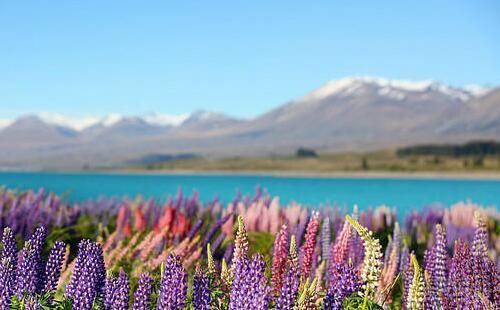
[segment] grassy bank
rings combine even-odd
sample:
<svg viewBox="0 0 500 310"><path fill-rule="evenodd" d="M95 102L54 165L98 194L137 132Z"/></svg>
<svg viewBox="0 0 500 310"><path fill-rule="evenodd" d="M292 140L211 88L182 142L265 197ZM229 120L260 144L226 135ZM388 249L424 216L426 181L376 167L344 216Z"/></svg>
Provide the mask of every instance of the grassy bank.
<svg viewBox="0 0 500 310"><path fill-rule="evenodd" d="M396 151L379 151L381 152L359 153L325 154L321 154L315 157L279 156L255 158L241 158L237 157L220 159L205 159L201 158L177 160L133 167L131 169L144 170L159 170L174 171L178 170L193 171L288 171L314 173L345 172L446 172L471 173L500 172L500 156L465 156L461 157L428 155L398 155Z"/></svg>

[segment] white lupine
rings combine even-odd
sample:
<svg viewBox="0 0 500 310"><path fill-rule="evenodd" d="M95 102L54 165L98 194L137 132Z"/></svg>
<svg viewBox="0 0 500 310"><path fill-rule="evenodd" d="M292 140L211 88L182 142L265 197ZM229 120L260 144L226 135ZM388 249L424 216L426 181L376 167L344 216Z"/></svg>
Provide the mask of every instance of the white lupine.
<svg viewBox="0 0 500 310"><path fill-rule="evenodd" d="M407 310L424 310L424 282L421 270L414 254L411 257L411 261L414 269L414 273L412 281L409 288L409 294L407 304Z"/></svg>
<svg viewBox="0 0 500 310"><path fill-rule="evenodd" d="M364 242L365 253L361 275L362 279L365 283L363 287L364 293L364 297L369 299L374 300L378 285L381 272L381 268L382 248L378 239L373 238L373 233L363 226L349 215L347 215L346 219L358 233Z"/></svg>

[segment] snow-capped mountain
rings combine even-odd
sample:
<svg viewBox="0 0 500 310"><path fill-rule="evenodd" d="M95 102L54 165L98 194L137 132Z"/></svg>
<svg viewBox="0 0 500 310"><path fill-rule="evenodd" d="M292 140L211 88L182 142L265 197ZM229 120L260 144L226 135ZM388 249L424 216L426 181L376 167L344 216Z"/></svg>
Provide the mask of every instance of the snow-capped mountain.
<svg viewBox="0 0 500 310"><path fill-rule="evenodd" d="M135 116L114 114L103 116L70 117L53 113L43 113L0 121L0 167L71 168L121 165L154 154L154 158L164 158L159 155L193 154L214 157L235 156L260 156L272 154L291 154L299 147L311 147L323 152L353 151L383 149L418 143L437 143L466 141L472 139L498 139L500 131L500 90L478 86L453 87L436 81L408 81L363 77L356 77L331 81L303 96L252 119L244 120L232 118L220 113L197 111L190 114L174 115L151 114Z"/></svg>
<svg viewBox="0 0 500 310"><path fill-rule="evenodd" d="M49 124L72 129L76 131L83 131L93 126L111 127L126 119L134 118L139 119L148 124L156 126L176 126L180 124L189 117L189 114L174 115L160 114L155 114L153 113L140 116L133 116L131 117L113 113L102 116L90 116L76 117L68 116L58 113L46 112L43 112L32 115L39 118L46 123ZM5 121L6 123L5 127L11 124L14 121Z"/></svg>
<svg viewBox="0 0 500 310"><path fill-rule="evenodd" d="M428 92L438 92L446 96L462 101L466 101L472 98L483 95L489 91L489 88L476 85L469 85L459 88L449 86L433 80L412 81L406 80L391 80L379 78L367 77L352 77L343 79L330 81L297 101L299 102L313 102L318 101L330 96L346 96L358 94L363 91L363 88L369 87L373 87L377 89L379 95L390 97L391 99L404 100L408 94L422 94Z"/></svg>

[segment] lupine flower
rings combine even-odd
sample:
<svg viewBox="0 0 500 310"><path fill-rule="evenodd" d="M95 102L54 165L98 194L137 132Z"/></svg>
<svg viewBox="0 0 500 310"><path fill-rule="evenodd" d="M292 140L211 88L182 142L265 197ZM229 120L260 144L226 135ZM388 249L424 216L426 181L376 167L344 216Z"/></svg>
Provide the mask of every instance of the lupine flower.
<svg viewBox="0 0 500 310"><path fill-rule="evenodd" d="M257 255L251 259L244 257L239 259L236 267L232 286L230 296L229 310L251 309L256 310L267 310L269 302L270 289L267 285L267 280L265 276L265 263L260 255Z"/></svg>
<svg viewBox="0 0 500 310"><path fill-rule="evenodd" d="M89 240L82 240L79 245L79 250L73 274L64 294L69 298L73 300L73 309L80 309L84 310L91 309L95 299L101 296L105 278L104 259L100 245Z"/></svg>
<svg viewBox="0 0 500 310"><path fill-rule="evenodd" d="M331 235L330 230L330 221L328 217L326 217L323 222L321 229L321 250L322 248L321 254L322 262L323 260L326 264L326 269L328 269L328 264L330 260L330 239Z"/></svg>
<svg viewBox="0 0 500 310"><path fill-rule="evenodd" d="M203 223L204 223L202 219L198 219L198 220L191 228L187 235L188 238L191 239L196 235L199 230L203 225Z"/></svg>
<svg viewBox="0 0 500 310"><path fill-rule="evenodd" d="M17 276L17 282L16 293L19 298L26 294L34 294L38 292L42 284L41 274L42 266L42 249L47 232L44 226L37 228L31 239L25 243L25 245L20 254L18 262L16 274Z"/></svg>
<svg viewBox="0 0 500 310"><path fill-rule="evenodd" d="M57 288L58 282L60 277L65 254L66 246L64 242L60 241L56 241L53 246L49 254L47 262L45 266L45 270L43 290L45 292L54 292Z"/></svg>
<svg viewBox="0 0 500 310"><path fill-rule="evenodd" d="M15 238L12 230L8 227L6 227L3 232L2 241L2 251L1 260L8 260L9 262L5 264L3 272L5 273L5 287L5 291L2 296L10 298L14 292L14 288L16 279L16 266L18 255L17 250L17 246Z"/></svg>
<svg viewBox="0 0 500 310"><path fill-rule="evenodd" d="M140 277L137 289L134 295L134 301L132 309L135 310L149 310L151 303L151 296L153 280L148 273L143 273Z"/></svg>
<svg viewBox="0 0 500 310"><path fill-rule="evenodd" d="M217 250L226 238L226 234L222 232L221 232L217 238L214 241L212 245L212 247L214 251Z"/></svg>
<svg viewBox="0 0 500 310"><path fill-rule="evenodd" d="M232 283L232 277L230 271L224 258L223 257L221 264L221 279L223 283L227 286L230 286Z"/></svg>
<svg viewBox="0 0 500 310"><path fill-rule="evenodd" d="M5 310L10 309L10 303L12 295L11 280L11 274L13 269L13 264L10 257L6 257L1 259L0 264L0 309Z"/></svg>
<svg viewBox="0 0 500 310"><path fill-rule="evenodd" d="M310 276L314 252L316 244L316 236L319 226L319 213L314 211L313 210L311 218L309 222L306 230L305 241L301 249L301 277L306 278Z"/></svg>
<svg viewBox="0 0 500 310"><path fill-rule="evenodd" d="M295 237L293 234L291 237L289 254L288 256L287 265L288 269L285 275L278 299L276 302L276 310L292 310L295 305L298 293L300 282L300 272L298 264L297 252L296 247Z"/></svg>
<svg viewBox="0 0 500 310"><path fill-rule="evenodd" d="M157 308L159 310L179 310L184 309L187 290L187 275L182 265L179 257L174 256L170 256L165 263L164 270L160 284Z"/></svg>
<svg viewBox="0 0 500 310"><path fill-rule="evenodd" d="M336 238L335 243L332 248L332 252L330 258L331 261L329 266L333 266L337 262L342 262L347 263L349 256L349 247L353 234L352 228L347 221L345 221L340 232Z"/></svg>
<svg viewBox="0 0 500 310"><path fill-rule="evenodd" d="M307 210L303 210L303 214L302 212L301 214L298 225L295 230L295 234L298 247L299 246L302 244L302 239L306 230L307 225L309 221L309 215L307 212Z"/></svg>
<svg viewBox="0 0 500 310"><path fill-rule="evenodd" d="M414 272L413 278L411 284L409 288L409 294L406 306L406 309L411 310L424 310L424 282L421 270L418 264L416 257L412 254L411 260Z"/></svg>
<svg viewBox="0 0 500 310"><path fill-rule="evenodd" d="M317 300L317 279L314 279L309 285L309 280L308 278L302 288L302 291L296 305L295 309L298 310L317 310L317 307L318 308L316 304Z"/></svg>
<svg viewBox="0 0 500 310"><path fill-rule="evenodd" d="M473 287L472 262L470 260L470 250L466 243L460 241L456 241L454 250L454 254L451 260L451 263L448 281L447 292L446 296L449 300L450 306L454 309L462 309L471 308L473 303L474 290Z"/></svg>
<svg viewBox="0 0 500 310"><path fill-rule="evenodd" d="M353 227L364 241L365 253L361 275L365 285L363 286L365 298L373 300L379 283L381 259L382 255L381 250L381 246L378 239L373 238L373 233L366 228L362 226L355 220L347 214L346 219Z"/></svg>
<svg viewBox="0 0 500 310"><path fill-rule="evenodd" d="M383 269L381 279L381 284L379 292L379 295L383 295L392 284L398 272L400 262L401 242L401 234L399 224L395 223L393 234L393 238L390 243L390 247L388 246L389 251L386 255L386 262ZM387 296L381 296L385 298Z"/></svg>
<svg viewBox="0 0 500 310"><path fill-rule="evenodd" d="M341 310L344 299L352 295L353 293L361 291L362 287L362 283L356 271L353 267L339 261L332 266L332 272L330 276L330 287L326 297L324 300L325 310Z"/></svg>
<svg viewBox="0 0 500 310"><path fill-rule="evenodd" d="M128 309L129 299L129 293L130 287L128 278L126 273L122 269L117 278L108 278L106 282L105 293L105 300L104 305L106 310L124 310Z"/></svg>
<svg viewBox="0 0 500 310"><path fill-rule="evenodd" d="M211 274L215 274L216 271L215 264L212 253L210 243L208 243L207 246L207 257L208 273Z"/></svg>
<svg viewBox="0 0 500 310"><path fill-rule="evenodd" d="M248 246L248 241L247 234L243 219L240 215L237 219L238 224L238 228L237 233L234 244L235 244L234 252L231 267L231 273L234 275L237 266L239 261L247 257L248 250L249 244Z"/></svg>
<svg viewBox="0 0 500 310"><path fill-rule="evenodd" d="M283 277L285 273L286 269L286 264L288 253L288 233L287 226L283 225L275 239L274 246L273 256L272 275L272 279L271 281L272 285L273 295L277 295L282 285Z"/></svg>
<svg viewBox="0 0 500 310"><path fill-rule="evenodd" d="M476 229L473 240L472 249L472 266L474 275L472 279L473 281L473 285L476 295L480 295L485 299L494 302L494 294L495 288L494 286L495 266L488 255L488 236L487 227L481 217L480 213L476 211L475 215ZM500 291L500 287L496 289Z"/></svg>
<svg viewBox="0 0 500 310"><path fill-rule="evenodd" d="M193 294L192 303L194 310L210 310L210 284L208 276L203 272L199 263L196 267L196 269L193 281Z"/></svg>
<svg viewBox="0 0 500 310"><path fill-rule="evenodd" d="M429 274L430 288L430 294L426 299L429 307L438 308L442 308L441 299L447 285L447 261L448 257L446 245L446 231L442 225L437 224L436 227L434 244L431 249L426 255L425 266L425 271Z"/></svg>
<svg viewBox="0 0 500 310"><path fill-rule="evenodd" d="M414 270L411 260L411 256L410 255L406 255L403 257L402 255L403 265L403 266L401 270L403 274L403 295L402 297L403 305L405 305L408 303L408 299L410 292L410 287L413 280Z"/></svg>
<svg viewBox="0 0 500 310"><path fill-rule="evenodd" d="M214 235L226 221L228 221L231 216L232 218L233 214L231 213L229 213L222 217L218 220L210 227L205 236L204 243L204 247L209 243Z"/></svg>

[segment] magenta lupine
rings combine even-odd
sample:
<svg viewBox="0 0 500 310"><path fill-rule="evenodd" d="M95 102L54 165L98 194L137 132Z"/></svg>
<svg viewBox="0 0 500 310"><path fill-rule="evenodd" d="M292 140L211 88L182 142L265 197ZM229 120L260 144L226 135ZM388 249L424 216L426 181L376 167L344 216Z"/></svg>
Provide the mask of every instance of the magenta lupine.
<svg viewBox="0 0 500 310"><path fill-rule="evenodd" d="M442 306L441 302L447 285L447 266L448 256L446 244L446 230L441 224L437 224L435 229L434 244L428 253L426 253L425 270L429 277L429 282L430 295L426 297L426 306L434 308L441 308Z"/></svg>
<svg viewBox="0 0 500 310"><path fill-rule="evenodd" d="M45 267L44 281L43 288L44 286L43 292L54 292L57 288L58 283L64 261L64 258L66 247L65 243L61 241L56 241L53 246L51 250Z"/></svg>
<svg viewBox="0 0 500 310"><path fill-rule="evenodd" d="M297 252L296 247L295 236L292 234L290 244L290 250L288 255L287 264L287 269L280 292L278 299L276 302L276 310L290 310L294 309L294 308L298 294L300 282L300 272L298 262Z"/></svg>
<svg viewBox="0 0 500 310"><path fill-rule="evenodd" d="M195 310L211 310L210 303L211 299L210 298L210 282L208 277L202 270L200 265L197 265L193 280L193 290L192 305Z"/></svg>
<svg viewBox="0 0 500 310"><path fill-rule="evenodd" d="M9 261L4 267L5 277L5 290L6 288L5 295L10 297L14 293L14 289L16 278L16 267L18 256L17 246L15 238L12 230L8 227L6 227L3 232L2 239L2 252L1 259L2 261L6 259Z"/></svg>
<svg viewBox="0 0 500 310"><path fill-rule="evenodd" d="M265 274L265 264L261 256L258 254L251 259L244 257L238 261L235 271L234 278L231 290L230 297L229 310L253 309L254 310L267 310L268 308L270 296L270 289L267 284L267 280Z"/></svg>
<svg viewBox="0 0 500 310"><path fill-rule="evenodd" d="M310 274L313 260L313 256L316 245L316 235L318 231L319 225L319 213L313 210L311 218L309 222L306 230L305 241L302 247L300 252L301 258L301 276L304 278L308 278Z"/></svg>
<svg viewBox="0 0 500 310"><path fill-rule="evenodd" d="M157 310L179 310L184 309L187 291L187 275L179 257L175 256L170 256L165 263L162 277L158 294Z"/></svg>
<svg viewBox="0 0 500 310"><path fill-rule="evenodd" d="M79 249L72 277L65 291L65 295L72 300L73 309L86 310L90 310L96 298L101 296L105 280L104 260L101 246L97 243L87 240L82 240L79 244Z"/></svg>
<svg viewBox="0 0 500 310"><path fill-rule="evenodd" d="M344 299L350 296L354 293L362 291L362 283L357 271L353 267L343 263L335 263L331 269L331 273L329 277L330 281L330 287L324 301L324 310L341 310Z"/></svg>
<svg viewBox="0 0 500 310"><path fill-rule="evenodd" d="M286 265L288 254L288 229L286 225L283 225L275 238L273 254L272 277L271 284L272 282L272 294L277 295L280 290L282 285L283 279L286 269Z"/></svg>
<svg viewBox="0 0 500 310"><path fill-rule="evenodd" d="M148 273L143 273L140 277L137 289L134 295L134 301L132 309L135 310L149 310L151 303L151 297L153 280Z"/></svg>

